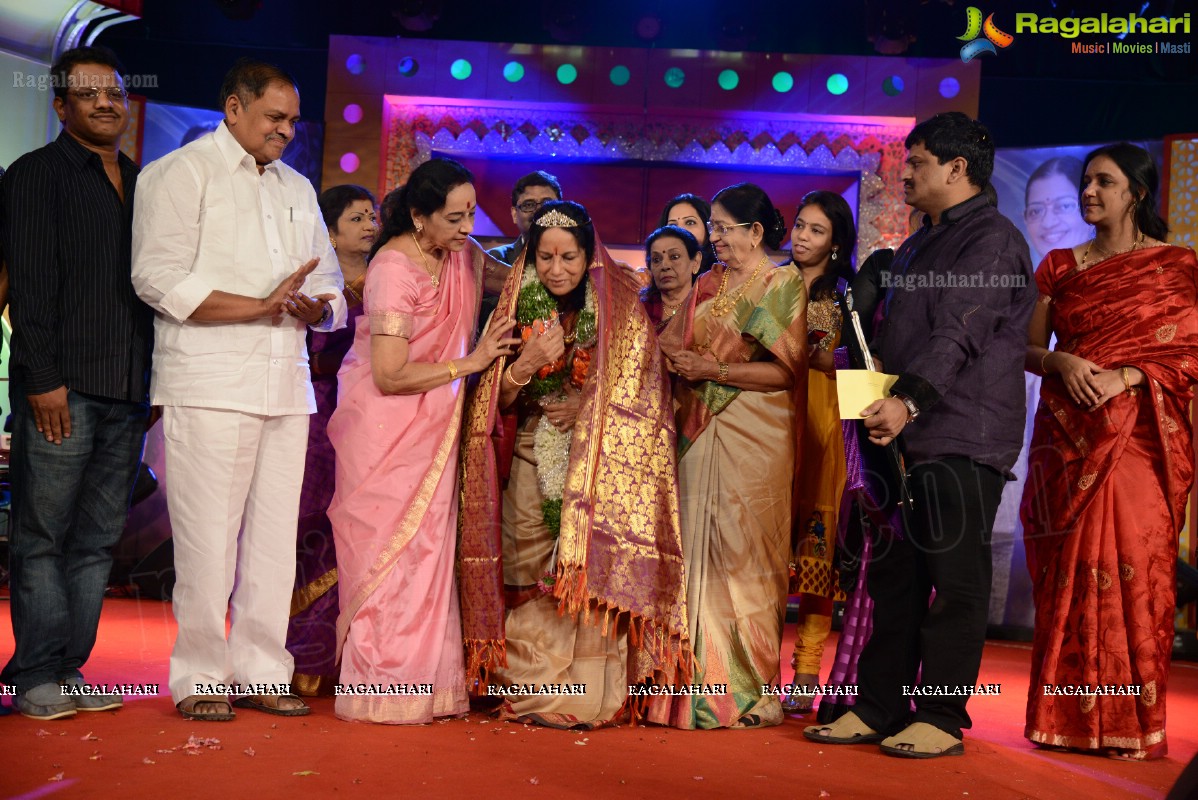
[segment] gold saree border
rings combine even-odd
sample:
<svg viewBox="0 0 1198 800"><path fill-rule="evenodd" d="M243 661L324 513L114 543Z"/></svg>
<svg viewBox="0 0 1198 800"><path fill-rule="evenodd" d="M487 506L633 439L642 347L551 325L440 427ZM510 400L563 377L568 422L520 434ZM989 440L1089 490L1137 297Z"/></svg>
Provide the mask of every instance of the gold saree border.
<svg viewBox="0 0 1198 800"><path fill-rule="evenodd" d="M293 591L290 612L290 616L294 617L306 610L315 602L337 584L338 576L336 566L300 589Z"/></svg>
<svg viewBox="0 0 1198 800"><path fill-rule="evenodd" d="M320 676L297 672L293 674L291 683L293 691L298 695L310 697L323 696L330 696L334 694L336 684L338 679L338 675L324 675Z"/></svg>
<svg viewBox="0 0 1198 800"><path fill-rule="evenodd" d="M463 684L452 680L457 686L436 687L432 696L409 697L376 695L344 695L336 697L334 714L341 719L386 724L422 724L430 718L465 715L469 709L469 699Z"/></svg>
<svg viewBox="0 0 1198 800"><path fill-rule="evenodd" d="M370 334L375 335L384 335L410 338L413 328L413 317L412 313L394 312L375 312L368 314Z"/></svg>

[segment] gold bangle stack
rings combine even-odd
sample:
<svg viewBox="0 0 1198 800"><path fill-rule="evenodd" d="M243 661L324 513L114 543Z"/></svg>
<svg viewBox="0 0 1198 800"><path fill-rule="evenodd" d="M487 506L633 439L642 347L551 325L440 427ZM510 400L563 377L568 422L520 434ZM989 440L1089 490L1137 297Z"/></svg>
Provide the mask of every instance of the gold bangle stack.
<svg viewBox="0 0 1198 800"><path fill-rule="evenodd" d="M447 364L451 382L457 379L459 371L453 360L450 360Z"/></svg>
<svg viewBox="0 0 1198 800"><path fill-rule="evenodd" d="M504 374L507 381L509 381L513 386L522 387L528 385L532 378L532 374L522 383L515 380L512 373L512 366L509 366Z"/></svg>
<svg viewBox="0 0 1198 800"><path fill-rule="evenodd" d="M716 382L721 385L725 385L727 382L729 374L729 367L728 363L722 361L718 361L718 373Z"/></svg>

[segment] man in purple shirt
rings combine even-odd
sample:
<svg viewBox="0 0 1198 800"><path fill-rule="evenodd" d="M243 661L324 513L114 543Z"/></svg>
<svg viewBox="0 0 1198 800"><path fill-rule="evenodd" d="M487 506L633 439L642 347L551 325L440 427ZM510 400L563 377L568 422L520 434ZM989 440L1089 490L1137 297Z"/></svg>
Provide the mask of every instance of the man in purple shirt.
<svg viewBox="0 0 1198 800"><path fill-rule="evenodd" d="M1028 322L1037 297L1027 245L1017 228L999 213L985 192L993 168L994 144L984 126L957 111L936 116L917 125L905 140L908 156L903 175L906 202L927 215L923 226L906 240L895 255L886 289L885 316L872 346L887 373L899 375L891 396L862 410L871 443L884 447L897 439L904 456L913 503L906 516L905 538L877 542L867 586L875 605L872 635L858 662L859 695L853 711L829 725L806 728L808 739L831 743L880 742L882 751L899 757L922 758L963 754L962 730L972 725L965 704L976 688L985 636L991 581L990 535L1002 490L1021 447L1026 413L1023 372Z"/></svg>

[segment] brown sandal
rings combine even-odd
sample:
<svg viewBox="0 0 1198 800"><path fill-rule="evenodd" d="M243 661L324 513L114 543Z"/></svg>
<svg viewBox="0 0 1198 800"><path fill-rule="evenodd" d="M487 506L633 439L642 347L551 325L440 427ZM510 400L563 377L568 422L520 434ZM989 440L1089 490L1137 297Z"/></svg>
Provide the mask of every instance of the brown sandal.
<svg viewBox="0 0 1198 800"><path fill-rule="evenodd" d="M227 699L222 697L209 697L202 695L191 695L176 704L176 708L185 719L193 721L230 721L235 719L236 715ZM225 711L216 711L200 712L195 710L198 705L207 704L224 706Z"/></svg>

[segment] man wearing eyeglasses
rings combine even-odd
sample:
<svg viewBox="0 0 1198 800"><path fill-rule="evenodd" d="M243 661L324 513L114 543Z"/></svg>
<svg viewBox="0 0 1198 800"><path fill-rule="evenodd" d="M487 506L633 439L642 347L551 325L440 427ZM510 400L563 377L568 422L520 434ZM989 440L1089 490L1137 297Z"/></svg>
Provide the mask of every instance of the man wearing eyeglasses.
<svg viewBox="0 0 1198 800"><path fill-rule="evenodd" d="M509 265L513 263L523 250L533 217L545 202L562 199L561 187L556 177L544 171L539 170L521 177L514 186L511 193L512 201L511 216L519 234L516 240L507 245L494 248L488 251L491 256Z"/></svg>
<svg viewBox="0 0 1198 800"><path fill-rule="evenodd" d="M556 177L542 170L537 170L520 178L513 187L511 195L512 201L511 214L513 223L517 226L518 238L511 243L488 250L488 255L506 264L512 265L523 251L533 217L543 204L549 201L562 199L561 187ZM479 335L497 305L498 297L489 295L482 298L477 326Z"/></svg>
<svg viewBox="0 0 1198 800"><path fill-rule="evenodd" d="M10 380L13 426L11 458L11 615L16 649L0 678L18 691L14 706L26 716L47 720L122 707L120 695L84 693L82 671L95 641L103 594L112 563L111 550L121 535L143 446L147 421L152 313L137 297L131 285L131 222L138 167L118 149L129 122L127 98L115 55L104 48L69 49L52 67L53 107L64 128L55 141L16 160L0 184L0 236L11 277L12 358Z"/></svg>

